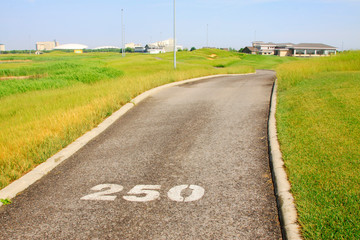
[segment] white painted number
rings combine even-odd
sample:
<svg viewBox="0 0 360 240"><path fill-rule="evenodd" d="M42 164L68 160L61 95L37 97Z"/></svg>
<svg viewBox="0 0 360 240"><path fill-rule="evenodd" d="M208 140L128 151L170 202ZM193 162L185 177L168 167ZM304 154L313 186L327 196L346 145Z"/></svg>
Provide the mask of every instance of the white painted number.
<svg viewBox="0 0 360 240"><path fill-rule="evenodd" d="M205 192L204 188L196 185L180 185L174 187L169 190L167 195L170 200L178 202L190 202L200 200L203 196ZM159 191L161 187L160 185L137 185L129 191L127 196L123 196L124 200L135 202L145 202L152 201L158 199L160 195ZM111 201L115 200L117 196L111 194L123 191L123 186L115 184L100 184L90 189L93 191L100 191L85 196L80 199L85 200Z"/></svg>
<svg viewBox="0 0 360 240"><path fill-rule="evenodd" d="M114 201L116 198L116 196L110 195L109 194L120 192L123 190L123 186L115 184L101 184L91 188L91 190L96 191L100 191L102 192L98 192L91 194L87 195L81 198L83 200L97 200L110 201ZM102 191L103 189L107 189L109 190Z"/></svg>
<svg viewBox="0 0 360 240"><path fill-rule="evenodd" d="M160 197L160 193L157 191L154 190L158 190L162 187L159 185L138 185L136 186L128 192L128 194L137 195L142 195L140 196L123 196L124 199L128 201L139 202L145 202L152 201Z"/></svg>
<svg viewBox="0 0 360 240"><path fill-rule="evenodd" d="M205 192L204 188L201 187L196 185L182 185L171 188L168 192L168 196L171 200L179 202L187 202L196 201L202 198ZM183 194L189 194L187 193L191 191L190 195L186 197L183 197Z"/></svg>

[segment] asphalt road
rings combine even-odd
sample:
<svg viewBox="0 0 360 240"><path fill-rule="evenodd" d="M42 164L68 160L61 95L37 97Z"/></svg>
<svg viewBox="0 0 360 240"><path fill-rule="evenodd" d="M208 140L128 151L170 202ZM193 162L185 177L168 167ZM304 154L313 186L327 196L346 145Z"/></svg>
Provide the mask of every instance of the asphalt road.
<svg viewBox="0 0 360 240"><path fill-rule="evenodd" d="M12 204L0 208L0 239L281 239L281 234L269 164L267 144L267 122L272 85L274 80L274 73L270 71L258 71L257 75L219 77L186 84L164 90L148 98L132 109L104 132L51 172L15 198Z"/></svg>

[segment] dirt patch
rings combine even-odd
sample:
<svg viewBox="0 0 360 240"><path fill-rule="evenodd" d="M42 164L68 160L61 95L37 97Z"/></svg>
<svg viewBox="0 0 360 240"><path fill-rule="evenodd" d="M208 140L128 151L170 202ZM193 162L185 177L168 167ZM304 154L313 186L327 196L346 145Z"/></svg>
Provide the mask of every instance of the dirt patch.
<svg viewBox="0 0 360 240"><path fill-rule="evenodd" d="M9 76L5 77L0 77L0 80L4 80L19 79L26 79L35 78L35 76Z"/></svg>
<svg viewBox="0 0 360 240"><path fill-rule="evenodd" d="M213 60L218 56L216 54L212 54L210 55L209 55L207 59L209 60Z"/></svg>
<svg viewBox="0 0 360 240"><path fill-rule="evenodd" d="M30 62L33 60L0 60L0 63L12 63L15 62L13 63L18 62Z"/></svg>

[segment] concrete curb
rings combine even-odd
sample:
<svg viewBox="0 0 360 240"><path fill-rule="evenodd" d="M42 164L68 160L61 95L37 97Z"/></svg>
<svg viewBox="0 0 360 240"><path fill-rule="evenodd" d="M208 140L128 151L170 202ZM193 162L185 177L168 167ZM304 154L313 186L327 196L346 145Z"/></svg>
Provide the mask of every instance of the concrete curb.
<svg viewBox="0 0 360 240"><path fill-rule="evenodd" d="M291 187L286 174L283 160L278 141L277 134L275 113L276 113L277 82L275 79L271 100L270 112L268 126L268 131L270 163L272 172L273 179L277 201L282 231L284 239L293 240L297 240L302 239L300 232L300 227L297 221L297 211L295 206L294 199L290 191Z"/></svg>
<svg viewBox="0 0 360 240"><path fill-rule="evenodd" d="M216 77L229 76L233 75L236 76L245 75L249 75L247 74L222 74L220 75L214 75L191 79L172 83L160 86L153 89L147 91L141 94L123 106L117 111L107 118L95 128L85 134L77 139L72 143L51 157L43 163L39 165L31 171L19 179L13 182L6 187L0 190L0 199L11 199L47 174L53 169L71 156L79 150L85 145L105 130L112 124L116 121L128 111L136 105L151 95L155 94L157 92L167 88L193 82ZM0 201L0 207L4 204ZM248 73L253 74L255 73Z"/></svg>

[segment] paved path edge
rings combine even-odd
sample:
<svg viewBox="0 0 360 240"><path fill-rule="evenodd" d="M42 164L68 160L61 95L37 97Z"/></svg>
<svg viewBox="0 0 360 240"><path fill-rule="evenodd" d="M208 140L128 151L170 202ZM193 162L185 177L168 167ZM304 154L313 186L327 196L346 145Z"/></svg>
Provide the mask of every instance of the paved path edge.
<svg viewBox="0 0 360 240"><path fill-rule="evenodd" d="M127 112L136 105L151 95L155 94L157 92L170 87L216 77L231 76L231 75L236 76L254 74L256 73L248 73L246 74L225 74L213 75L190 79L167 84L151 89L139 95L123 106L117 111L107 118L96 127L83 135L38 166L20 178L16 180L1 190L0 191L0 199L11 199L26 189L47 174L57 166L69 158L89 142L100 134ZM0 201L0 207L4 204Z"/></svg>
<svg viewBox="0 0 360 240"><path fill-rule="evenodd" d="M283 235L283 238L289 240L298 240L302 239L300 232L300 227L297 220L297 211L295 205L293 196L290 191L291 187L285 170L285 166L283 161L277 136L276 119L275 117L277 101L277 78L274 83L270 105L270 111L268 125L269 152L271 169L274 185L278 208L280 221Z"/></svg>

